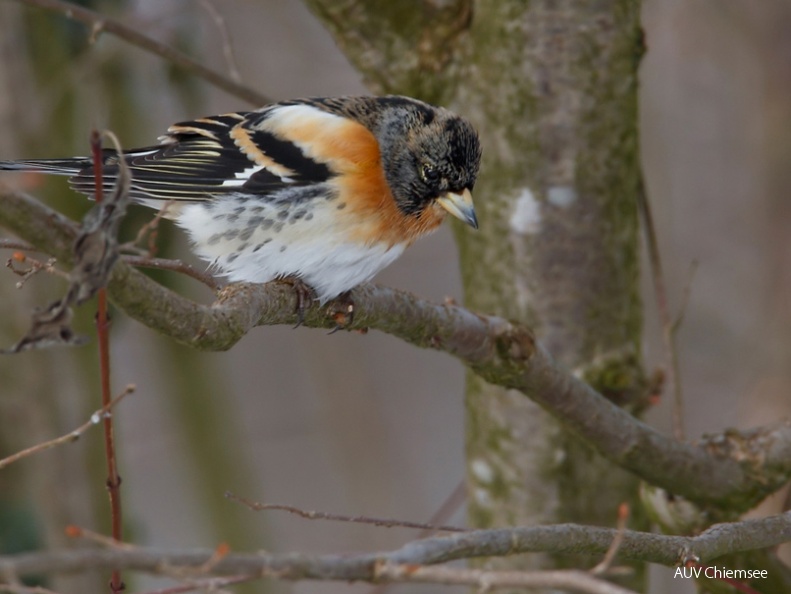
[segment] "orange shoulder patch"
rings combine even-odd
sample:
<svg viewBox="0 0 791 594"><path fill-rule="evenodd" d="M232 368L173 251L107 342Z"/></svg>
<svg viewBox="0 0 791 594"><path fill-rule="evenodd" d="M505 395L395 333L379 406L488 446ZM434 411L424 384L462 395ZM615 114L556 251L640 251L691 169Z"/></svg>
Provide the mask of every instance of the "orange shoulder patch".
<svg viewBox="0 0 791 594"><path fill-rule="evenodd" d="M336 207L344 212L338 214L349 223L349 238L367 244L384 242L391 246L403 243L410 244L420 236L435 229L444 220L445 210L429 206L418 216L405 216L398 208L384 174L378 140L366 127L354 120L322 111L307 105L282 106L260 124L260 128L296 144L306 156L327 165L337 175L332 182L340 190Z"/></svg>

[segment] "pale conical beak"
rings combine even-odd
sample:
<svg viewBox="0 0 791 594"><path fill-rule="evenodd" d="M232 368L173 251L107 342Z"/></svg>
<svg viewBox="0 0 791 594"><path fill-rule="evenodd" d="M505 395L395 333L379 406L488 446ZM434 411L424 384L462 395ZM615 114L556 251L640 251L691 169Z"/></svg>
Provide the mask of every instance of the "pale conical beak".
<svg viewBox="0 0 791 594"><path fill-rule="evenodd" d="M436 199L437 203L448 212L470 226L476 229L478 228L478 223L474 208L471 193L469 189L465 189L460 193L448 192Z"/></svg>

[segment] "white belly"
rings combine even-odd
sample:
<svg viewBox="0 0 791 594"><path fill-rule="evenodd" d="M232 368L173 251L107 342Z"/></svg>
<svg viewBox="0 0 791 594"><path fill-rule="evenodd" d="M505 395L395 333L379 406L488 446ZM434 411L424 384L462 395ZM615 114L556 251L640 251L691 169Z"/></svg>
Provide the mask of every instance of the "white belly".
<svg viewBox="0 0 791 594"><path fill-rule="evenodd" d="M244 203L228 200L221 200L184 205L176 221L189 233L198 255L208 261L230 280L262 283L286 276L298 276L315 290L320 301L324 302L368 280L402 254L406 244L393 245L356 243L348 240L349 220L337 214L333 202L310 201L303 206L299 204L271 204L252 199Z"/></svg>

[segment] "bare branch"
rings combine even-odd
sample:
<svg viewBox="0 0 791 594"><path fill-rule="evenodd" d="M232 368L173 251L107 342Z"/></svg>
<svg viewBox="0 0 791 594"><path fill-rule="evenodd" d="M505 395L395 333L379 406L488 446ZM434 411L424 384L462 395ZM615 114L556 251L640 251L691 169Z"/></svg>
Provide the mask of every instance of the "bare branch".
<svg viewBox="0 0 791 594"><path fill-rule="evenodd" d="M40 261L21 252L15 252L6 262L6 267L22 279L15 284L17 289L21 289L29 279L41 272L57 275L68 280L69 275L54 267L57 262L57 258L50 258L45 262ZM27 269L17 267L21 264L28 265Z"/></svg>
<svg viewBox="0 0 791 594"><path fill-rule="evenodd" d="M230 492L226 492L224 497L240 503L255 511L272 510L284 511L311 520L323 520L368 524L381 527L392 527L411 528L434 532L468 532L469 530L461 527L437 525L407 521L396 519L379 518L364 516L350 516L310 510L304 510L291 505L277 504L271 504L256 502L237 496Z"/></svg>
<svg viewBox="0 0 791 594"><path fill-rule="evenodd" d="M540 552L605 554L619 530L570 524L557 525L483 530L413 541L396 550L361 554L335 554L317 555L297 553L228 553L211 565L212 576L230 576L251 575L289 580L310 579L375 581L382 578L380 569L387 564L398 566L434 565L460 559ZM682 560L694 558L706 562L727 554L775 546L791 540L791 511L780 515L714 526L695 537L671 536L625 530L618 554L619 559L630 559L674 566ZM85 571L89 569L115 568L165 575L181 572L197 577L196 570L218 556L216 550L159 549L142 547L113 546L106 549L73 549L0 556L0 575L23 577L32 575Z"/></svg>
<svg viewBox="0 0 791 594"><path fill-rule="evenodd" d="M68 18L84 23L91 28L92 36L102 32L108 32L144 50L159 56L173 64L201 78L220 89L253 105L260 106L272 102L268 97L248 87L233 80L193 59L172 47L157 41L124 24L117 20L95 12L74 3L61 0L16 0L22 3L59 13Z"/></svg>
<svg viewBox="0 0 791 594"><path fill-rule="evenodd" d="M730 431L697 444L675 441L641 422L559 366L535 340L529 328L497 317L480 315L450 303L435 304L400 291L365 283L352 291L356 314L351 329L369 327L396 336L416 346L443 351L457 358L488 382L518 390L541 405L611 461L651 483L699 504L727 507L734 511L747 509L787 482L791 473L791 423L743 432ZM264 285L234 284L224 287L213 304L206 306L177 295L119 260L113 270L108 288L111 299L130 316L186 345L205 350L228 350L249 331L258 325L295 324L294 293L289 286L277 282ZM70 249L77 231L73 223L28 196L0 188L0 224L68 266L74 260ZM304 312L304 326L331 329L336 323L315 303Z"/></svg>
<svg viewBox="0 0 791 594"><path fill-rule="evenodd" d="M176 586L149 591L139 594L181 594L198 590L205 592L220 592L222 588L259 579L258 576L242 575L217 578L210 578L186 580L187 583Z"/></svg>
<svg viewBox="0 0 791 594"><path fill-rule="evenodd" d="M35 247L30 244L26 242L21 241L9 238L0 238L0 249L10 249L26 251L37 251Z"/></svg>
<svg viewBox="0 0 791 594"><path fill-rule="evenodd" d="M646 191L641 178L637 199L645 233L656 301L657 308L662 330L662 341L665 354L667 383L671 386L673 397L672 417L674 434L677 440L683 440L685 436L683 420L683 399L680 378L678 356L675 346L675 331L677 327L670 313L662 263L652 212Z"/></svg>
<svg viewBox="0 0 791 594"><path fill-rule="evenodd" d="M444 522L462 506L466 499L466 484L464 480L461 480L429 520L429 524L440 524ZM382 594L390 589L390 584L379 584L371 589L367 594ZM418 533L417 538L425 538L434 532L427 530L422 530Z"/></svg>
<svg viewBox="0 0 791 594"><path fill-rule="evenodd" d="M0 459L0 470L24 458L55 447L78 440L89 428L97 424L124 398L135 390L135 386L130 384L118 395L109 403L96 411L92 414L89 420L74 430L66 434L55 439L40 443L2 459Z"/></svg>
<svg viewBox="0 0 791 594"><path fill-rule="evenodd" d="M234 52L231 38L225 20L222 15L213 4L212 0L200 0L201 5L211 17L221 37L223 54L232 80L237 83L241 83L242 78L237 63Z"/></svg>
<svg viewBox="0 0 791 594"><path fill-rule="evenodd" d="M219 291L224 285L219 281L208 273L197 270L192 266L179 260L156 258L130 255L126 255L121 258L131 266L138 268L150 268L178 272L191 277L207 286L214 291Z"/></svg>
<svg viewBox="0 0 791 594"><path fill-rule="evenodd" d="M595 575L601 575L608 571L617 555L619 549L623 540L623 534L626 528L626 523L630 514L630 510L627 503L622 503L619 507L618 512L618 516L616 528L616 535L604 557L601 562L591 569L591 573Z"/></svg>
<svg viewBox="0 0 791 594"><path fill-rule="evenodd" d="M476 569L465 569L446 567L382 564L377 570L377 579L395 582L409 582L475 586L482 592L503 588L545 588L559 589L589 594L637 594L632 590L624 588L597 578L588 573L574 570L536 571L491 571Z"/></svg>

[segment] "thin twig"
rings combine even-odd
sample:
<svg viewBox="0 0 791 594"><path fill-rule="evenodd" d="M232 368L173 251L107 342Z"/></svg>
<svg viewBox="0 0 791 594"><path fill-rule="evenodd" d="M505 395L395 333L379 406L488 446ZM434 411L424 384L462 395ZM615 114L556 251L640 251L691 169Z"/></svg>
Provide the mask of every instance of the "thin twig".
<svg viewBox="0 0 791 594"><path fill-rule="evenodd" d="M459 509L466 499L466 482L461 480L443 502L434 514L428 520L429 525L443 524ZM369 590L368 594L383 594L391 588L392 584L379 584ZM425 529L418 533L417 538L423 538L433 533L433 531Z"/></svg>
<svg viewBox="0 0 791 594"><path fill-rule="evenodd" d="M268 97L246 86L232 80L220 73L207 67L172 47L157 41L124 24L119 21L64 0L16 0L22 3L57 12L68 18L87 24L92 29L91 37L94 38L98 33L108 32L136 46L161 57L173 64L187 71L232 95L255 106L260 106L272 102Z"/></svg>
<svg viewBox="0 0 791 594"><path fill-rule="evenodd" d="M678 357L675 345L675 326L669 308L666 288L661 257L652 213L644 184L640 180L640 187L637 193L638 205L643 221L653 282L658 313L662 330L662 338L667 368L666 372L667 382L671 387L673 395L672 420L674 437L681 442L685 437L685 432L683 418L683 401L678 363Z"/></svg>
<svg viewBox="0 0 791 594"><path fill-rule="evenodd" d="M258 575L243 575L224 577L216 577L201 579L190 580L188 583L156 590L147 591L139 594L181 594L198 590L206 592L218 592L220 588L260 579Z"/></svg>
<svg viewBox="0 0 791 594"><path fill-rule="evenodd" d="M223 54L231 79L237 83L242 83L242 78L236 60L230 35L225 20L222 15L216 8L211 0L200 0L201 6L208 12L215 24L221 37Z"/></svg>
<svg viewBox="0 0 791 594"><path fill-rule="evenodd" d="M691 293L692 283L698 267L698 263L697 260L693 260L690 265L689 276L688 280L685 285L680 304L679 303L678 312L672 326L674 334L680 327L684 318Z"/></svg>
<svg viewBox="0 0 791 594"><path fill-rule="evenodd" d="M105 451L108 474L106 484L110 501L111 513L112 537L117 541L123 541L120 484L121 484L115 448L113 420L111 416L104 416ZM107 406L111 400L109 325L107 293L106 286L98 289L96 323L99 347L101 393L103 405ZM103 170L102 135L95 129L91 135L91 145L93 161L95 186L94 196L97 204L101 204L103 199ZM118 594L125 589L119 570L115 569L111 573L110 588L113 594ZM119 154L121 153L118 141L111 133L107 133L113 141ZM125 161L119 158L119 167L125 168Z"/></svg>
<svg viewBox="0 0 791 594"><path fill-rule="evenodd" d="M70 538L81 538L111 549L128 551L132 551L140 549L136 545L130 544L94 531L74 525L68 525L65 529L65 533Z"/></svg>
<svg viewBox="0 0 791 594"><path fill-rule="evenodd" d="M22 288L29 279L41 272L59 276L68 280L70 275L54 267L57 262L57 258L49 258L44 262L18 251L13 253L12 257L7 259L6 266L15 274L22 278L14 285L18 289ZM27 269L18 268L19 263L29 265Z"/></svg>
<svg viewBox="0 0 791 594"><path fill-rule="evenodd" d="M560 589L587 594L636 594L636 592L591 576L589 573L577 570L531 571L497 571L459 568L444 566L423 566L383 563L376 570L377 579L399 582L410 582L474 586L482 593L501 588L535 588L556 590Z"/></svg>
<svg viewBox="0 0 791 594"><path fill-rule="evenodd" d="M242 504L255 511L270 510L278 510L288 512L309 520L325 520L352 523L360 523L386 527L397 527L418 529L433 532L439 531L446 532L465 532L469 529L452 526L440 526L394 519L375 518L364 516L349 516L301 509L290 505L259 503L237 496L230 492L226 492L225 497Z"/></svg>
<svg viewBox="0 0 791 594"><path fill-rule="evenodd" d="M93 413L87 421L72 431L62 436L36 445L18 452L0 460L0 470L24 458L55 447L78 440L89 428L101 422L110 411L124 398L136 389L134 385L130 384L118 395L107 404Z"/></svg>
<svg viewBox="0 0 791 594"><path fill-rule="evenodd" d="M618 552L623 541L624 533L630 513L630 509L628 504L624 502L619 507L615 534L612 542L601 562L589 571L594 575L601 575L607 572L610 568Z"/></svg>
<svg viewBox="0 0 791 594"><path fill-rule="evenodd" d="M444 524L462 505L466 498L466 484L464 480L460 480L454 489L446 498L434 514L429 519L427 525L431 526ZM417 535L420 538L427 536L434 531L426 528Z"/></svg>
<svg viewBox="0 0 791 594"><path fill-rule="evenodd" d="M209 573L230 553L230 548L228 544L223 542L216 547L211 557L197 569L199 572L208 574Z"/></svg>
<svg viewBox="0 0 791 594"><path fill-rule="evenodd" d="M126 250L151 257L155 256L157 249L156 242L156 238L160 221L168 214L168 209L176 202L173 200L167 200L157 212L153 218L140 227L134 239L120 246L121 251ZM149 236L147 249L138 248L137 244L141 242L146 235Z"/></svg>
<svg viewBox="0 0 791 594"><path fill-rule="evenodd" d="M140 256L126 255L121 258L129 264L135 267L167 270L181 273L191 277L204 284L214 291L219 291L224 285L209 273L203 272L196 269L192 266L179 260L146 257Z"/></svg>
<svg viewBox="0 0 791 594"><path fill-rule="evenodd" d="M28 243L23 241L10 238L0 238L0 249L10 249L26 251L38 252L39 250L34 246Z"/></svg>

